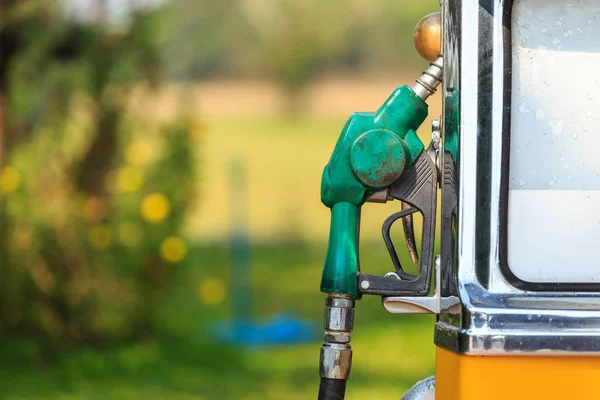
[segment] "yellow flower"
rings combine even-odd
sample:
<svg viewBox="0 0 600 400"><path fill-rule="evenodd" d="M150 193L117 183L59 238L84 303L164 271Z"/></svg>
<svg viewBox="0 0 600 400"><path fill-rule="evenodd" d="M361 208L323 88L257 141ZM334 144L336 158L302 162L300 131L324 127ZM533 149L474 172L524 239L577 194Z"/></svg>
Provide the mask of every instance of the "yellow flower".
<svg viewBox="0 0 600 400"><path fill-rule="evenodd" d="M227 291L225 285L220 279L215 278L211 278L201 283L198 293L200 300L205 304L216 305L221 303L226 299Z"/></svg>
<svg viewBox="0 0 600 400"><path fill-rule="evenodd" d="M142 172L138 169L134 167L124 167L118 172L117 179L117 186L120 192L133 192L138 191L142 187L144 182L144 178Z"/></svg>
<svg viewBox="0 0 600 400"><path fill-rule="evenodd" d="M146 221L153 223L157 223L162 221L169 215L170 211L170 205L169 201L163 194L159 193L154 193L146 196L142 201L140 210L143 217Z"/></svg>
<svg viewBox="0 0 600 400"><path fill-rule="evenodd" d="M140 140L136 140L129 145L126 150L125 155L126 159L131 165L136 166L142 166L146 165L151 161L153 154L153 149L151 145L146 141Z"/></svg>
<svg viewBox="0 0 600 400"><path fill-rule="evenodd" d="M187 246L185 242L181 238L177 237L169 237L161 243L160 250L161 255L164 260L171 263L175 263L181 261L185 256L187 252Z"/></svg>
<svg viewBox="0 0 600 400"><path fill-rule="evenodd" d="M5 193L13 192L19 188L21 181L21 177L19 172L14 168L9 166L5 166L0 172L0 190Z"/></svg>
<svg viewBox="0 0 600 400"><path fill-rule="evenodd" d="M112 240L112 233L110 229L106 226L102 225L97 225L92 228L89 232L88 239L93 248L97 250L102 250L107 248L111 244Z"/></svg>

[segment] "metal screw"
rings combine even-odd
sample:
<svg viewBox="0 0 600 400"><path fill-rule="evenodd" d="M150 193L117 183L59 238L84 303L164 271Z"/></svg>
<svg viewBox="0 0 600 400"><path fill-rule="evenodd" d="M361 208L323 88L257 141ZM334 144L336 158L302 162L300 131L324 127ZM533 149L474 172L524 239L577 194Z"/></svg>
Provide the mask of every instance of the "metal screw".
<svg viewBox="0 0 600 400"><path fill-rule="evenodd" d="M366 280L361 282L361 288L366 290L367 289L368 289L370 285L368 281L367 282Z"/></svg>

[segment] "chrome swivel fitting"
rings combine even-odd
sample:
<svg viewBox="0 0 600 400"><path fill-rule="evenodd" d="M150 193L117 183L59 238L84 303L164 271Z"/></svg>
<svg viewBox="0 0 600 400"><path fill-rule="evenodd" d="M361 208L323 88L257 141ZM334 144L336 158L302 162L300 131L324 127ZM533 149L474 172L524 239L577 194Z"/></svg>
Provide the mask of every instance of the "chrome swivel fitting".
<svg viewBox="0 0 600 400"><path fill-rule="evenodd" d="M353 328L355 301L353 297L337 295L329 295L326 300L324 327L324 342L322 345L320 355L320 374L321 378L343 380L347 380L350 373L352 357L352 352L350 344L351 338L351 332Z"/></svg>
<svg viewBox="0 0 600 400"><path fill-rule="evenodd" d="M430 65L416 81L415 85L412 88L415 93L424 101L429 97L435 93L438 86L441 82L443 77L443 57L441 56L434 61L430 63Z"/></svg>

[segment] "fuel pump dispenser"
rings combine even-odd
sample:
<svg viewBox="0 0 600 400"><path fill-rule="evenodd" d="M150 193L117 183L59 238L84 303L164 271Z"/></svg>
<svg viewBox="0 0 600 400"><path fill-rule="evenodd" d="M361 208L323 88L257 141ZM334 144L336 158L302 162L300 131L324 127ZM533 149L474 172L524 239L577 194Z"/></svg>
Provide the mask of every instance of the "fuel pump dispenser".
<svg viewBox="0 0 600 400"><path fill-rule="evenodd" d="M375 113L354 113L343 129L322 177L321 199L331 210L329 243L320 289L326 293L324 339L320 355L320 400L343 399L352 361L351 338L356 303L364 295L380 295L384 309L391 313L429 313L437 315L433 338L436 348L436 375L417 383L402 400L521 400L598 399L600 388L600 265L593 249L600 235L600 163L596 125L600 114L600 80L588 73L600 64L600 24L600 2L588 0L440 0L441 14L430 15L420 22L415 33L417 49L431 64L413 86L399 87ZM384 202L399 200L398 210L383 222L382 234L395 270L383 276L368 275L361 266L358 254L361 209L367 202ZM432 124L432 142L426 147L414 133L427 117L427 100L441 84L443 117ZM400 219L410 255L418 264L418 274L409 274L402 266L390 237L390 227ZM441 191L439 257L433 254L438 186ZM418 252L411 217L416 213L422 214L423 228ZM575 86L571 77L580 78Z"/></svg>

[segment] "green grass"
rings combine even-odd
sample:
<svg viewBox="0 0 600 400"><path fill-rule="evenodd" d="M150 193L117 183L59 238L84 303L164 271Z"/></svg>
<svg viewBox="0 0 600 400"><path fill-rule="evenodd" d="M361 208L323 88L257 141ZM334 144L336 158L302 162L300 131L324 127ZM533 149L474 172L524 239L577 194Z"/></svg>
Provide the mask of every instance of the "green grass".
<svg viewBox="0 0 600 400"><path fill-rule="evenodd" d="M316 398L318 383L318 358L320 339L304 344L266 348L242 349L213 343L208 332L213 322L228 316L229 301L213 306L202 304L197 297L197 287L207 278L227 279L229 256L225 245L197 248L184 267L178 291L159 312L164 332L159 338L106 350L78 349L66 350L55 356L56 362L47 362L42 348L36 342L24 340L6 342L0 345L0 399L24 399L72 400L87 399L259 399L263 400ZM397 398L415 382L433 373L434 347L432 343L433 318L428 316L396 316L388 314L382 309L378 298L368 297L358 302L353 340L354 358L351 380L348 386L348 399ZM298 242L286 244L254 246L252 257L255 314L260 318L288 312L314 322L320 332L324 296L318 292L321 265L325 250L324 245L313 245ZM376 270L389 268L389 259L379 243L362 245L363 267L379 266Z"/></svg>

